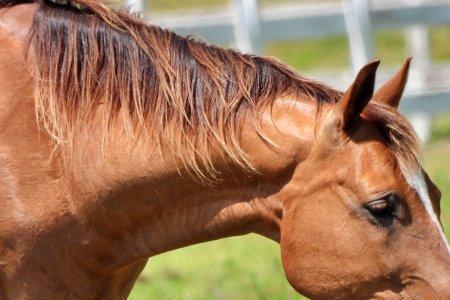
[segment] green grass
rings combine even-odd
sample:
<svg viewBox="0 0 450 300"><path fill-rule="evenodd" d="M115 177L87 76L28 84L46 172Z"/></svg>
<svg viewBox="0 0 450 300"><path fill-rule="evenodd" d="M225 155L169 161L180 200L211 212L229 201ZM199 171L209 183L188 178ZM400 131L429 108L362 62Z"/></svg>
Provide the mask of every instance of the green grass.
<svg viewBox="0 0 450 300"><path fill-rule="evenodd" d="M277 57L287 64L301 71L307 71L321 69L343 69L349 64L349 53L348 44L344 36L337 36L335 37L296 41L291 41L275 43L269 43L265 45L265 54L269 56ZM329 51L333 48L333 52Z"/></svg>
<svg viewBox="0 0 450 300"><path fill-rule="evenodd" d="M432 131L431 140L433 141L437 141L437 140L450 138L450 118L447 114L444 114L436 116L435 117L432 124Z"/></svg>
<svg viewBox="0 0 450 300"><path fill-rule="evenodd" d="M430 34L430 39L432 56L435 61L445 61L450 59L450 26L441 26L439 27L435 27L431 29Z"/></svg>
<svg viewBox="0 0 450 300"><path fill-rule="evenodd" d="M424 157L424 167L432 179L434 183L438 186L442 193L441 206L441 219L445 231L450 240L450 168L449 164L450 156L450 139L439 140L430 144L426 149Z"/></svg>
<svg viewBox="0 0 450 300"><path fill-rule="evenodd" d="M136 300L157 299L191 299L195 300L206 299L249 299L301 299L288 284L284 278L279 257L279 246L270 240L254 235L231 238L189 247L171 252L152 259L134 289L130 299Z"/></svg>
<svg viewBox="0 0 450 300"><path fill-rule="evenodd" d="M405 48L405 43L404 34L403 30L396 30L394 31L379 31L374 34L374 42L375 50L374 57L381 60L384 65L393 65L402 63L407 55Z"/></svg>

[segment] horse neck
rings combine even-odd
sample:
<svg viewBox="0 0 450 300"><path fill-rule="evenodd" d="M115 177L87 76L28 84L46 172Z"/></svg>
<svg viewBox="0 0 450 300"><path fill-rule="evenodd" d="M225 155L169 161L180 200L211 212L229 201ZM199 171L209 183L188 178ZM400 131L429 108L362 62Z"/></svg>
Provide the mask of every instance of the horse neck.
<svg viewBox="0 0 450 300"><path fill-rule="evenodd" d="M0 98L11 111L0 116L1 133L0 148L3 175L0 181L0 196L11 201L5 201L3 216L8 216L10 227L0 229L2 236L18 239L22 249L20 255L24 265L12 259L13 268L19 268L17 282L26 277L35 278L34 270L46 270L52 279L61 276L62 269L51 269L47 266L62 265L72 270L71 274L86 274L85 285L76 288L93 293L91 274L102 274L97 280L103 280L105 276L120 276L111 281L113 287L122 286L125 281L134 280L146 258L169 250L214 239L253 232L259 233L275 240L279 240L279 223L282 213L282 205L273 197L289 179L295 164L307 156L312 142L315 117L315 103L309 100L293 100L279 99L273 106L271 117L266 113L261 121L264 132L278 146L277 150L264 143L248 123L243 126L242 147L250 156L258 174L241 173L236 169L224 174L213 187L189 176L181 176L174 161L158 152L147 152L137 147L132 148L126 139L111 137L112 143L107 147L102 147L102 132L96 132L83 142L81 133L78 140L84 146L74 149L72 165L61 170L61 158L53 149L51 139L36 126L34 111L32 84L19 79L23 74L17 71L17 77L5 76L10 79L1 82ZM64 274L75 282L82 282L81 276ZM18 51L11 46L11 55L6 56L10 61ZM27 88L16 84L22 81ZM21 95L13 99L10 94ZM240 181L232 177L238 174Z"/></svg>
<svg viewBox="0 0 450 300"><path fill-rule="evenodd" d="M62 246L68 257L80 257L81 252L89 269L113 271L144 258L173 249L214 239L256 231L275 240L279 239L279 223L282 207L272 196L287 182L296 164L307 156L312 143L316 103L298 97L278 99L262 117L262 130L279 148L274 148L261 140L250 124L243 124L242 147L248 155L258 174L250 174L235 168L221 174L213 187L187 175L181 176L178 171L178 166L167 151L164 157L159 151L146 151L138 147L130 147L131 143L122 137L111 137L109 146L103 146L102 133L100 128L86 139L80 133L77 139L82 146L74 149L72 164L60 170L61 156L54 154L51 139L35 125L32 84L23 81L23 72L17 71L17 77L12 77L11 73L5 74L0 96L3 101L9 101L4 107L11 107L11 113L1 117L0 124L8 124L3 127L0 142L3 167L10 175L1 181L0 194L6 199L12 196L11 207L4 211L9 216L19 216L10 223L18 229L34 224L33 232L39 231L43 241L53 241L50 246L38 243L32 247L42 247L42 253L57 258ZM3 64L23 65L23 58L16 47L10 47ZM39 264L58 264L67 265L67 262L47 261L41 258ZM27 89L22 88L16 82L27 84ZM4 67L5 72L18 68ZM12 100L10 94L21 95ZM222 170L228 170L227 166L218 166ZM26 238L13 232L13 236ZM17 57L17 62L12 62L12 57Z"/></svg>
<svg viewBox="0 0 450 300"><path fill-rule="evenodd" d="M220 166L223 171L213 183L206 183L188 175L181 175L175 162L166 154L164 158L158 151L147 152L137 148L127 151L123 149L132 149L126 140L118 139L99 155L99 140L91 137L89 143L80 151L82 159L74 162L72 179L70 188L73 199L73 213L83 218L92 218L92 222L101 229L96 231L115 236L134 235L135 243L123 239L123 249L130 246L129 262L173 249L218 238L255 232L265 235L275 240L279 239L279 223L282 207L272 196L278 192L289 179L296 164L306 157L312 142L315 116L315 104L311 101L281 99L275 102L271 115L265 114L262 121L262 127L267 136L277 145L278 149L263 142L250 125L244 125L243 130L242 147L251 157L253 165L259 171L256 175L232 167ZM117 244L117 239L111 240L111 244Z"/></svg>

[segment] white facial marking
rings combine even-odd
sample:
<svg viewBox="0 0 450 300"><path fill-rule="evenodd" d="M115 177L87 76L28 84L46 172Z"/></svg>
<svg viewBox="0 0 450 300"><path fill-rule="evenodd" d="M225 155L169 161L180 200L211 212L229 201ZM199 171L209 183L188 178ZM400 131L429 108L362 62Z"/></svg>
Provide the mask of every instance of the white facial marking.
<svg viewBox="0 0 450 300"><path fill-rule="evenodd" d="M417 170L413 172L403 172L406 179L408 183L418 194L421 201L424 205L426 210L430 217L432 222L435 224L441 237L447 248L448 253L450 257L450 247L446 237L443 231L443 229L433 208L431 200L429 196L428 189L424 178L421 170Z"/></svg>

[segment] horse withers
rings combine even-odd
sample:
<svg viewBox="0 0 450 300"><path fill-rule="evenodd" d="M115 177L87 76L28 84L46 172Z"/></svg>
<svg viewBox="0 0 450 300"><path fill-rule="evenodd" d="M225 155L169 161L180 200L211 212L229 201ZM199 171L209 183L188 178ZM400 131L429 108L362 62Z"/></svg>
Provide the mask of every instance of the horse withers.
<svg viewBox="0 0 450 300"><path fill-rule="evenodd" d="M170 250L210 240L255 232L279 242L286 277L297 291L313 299L450 299L450 258L448 244L439 220L441 194L418 163L418 142L410 124L396 111L406 82L410 60L406 62L394 77L374 93L375 75L379 62L372 62L361 69L352 85L343 93L303 77L275 60L226 50L149 25L125 13L116 12L99 2L89 0L50 1L0 0L0 299L125 299L148 258Z"/></svg>

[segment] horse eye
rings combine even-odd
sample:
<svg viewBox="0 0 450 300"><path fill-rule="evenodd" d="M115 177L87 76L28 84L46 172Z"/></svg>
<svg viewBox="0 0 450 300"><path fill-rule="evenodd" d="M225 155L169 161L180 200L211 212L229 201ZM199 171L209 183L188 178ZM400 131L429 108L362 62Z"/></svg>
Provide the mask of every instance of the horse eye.
<svg viewBox="0 0 450 300"><path fill-rule="evenodd" d="M393 217L395 214L396 209L395 204L395 196L391 195L390 195L380 199L376 200L366 204L366 208L373 216L378 218L383 217Z"/></svg>

